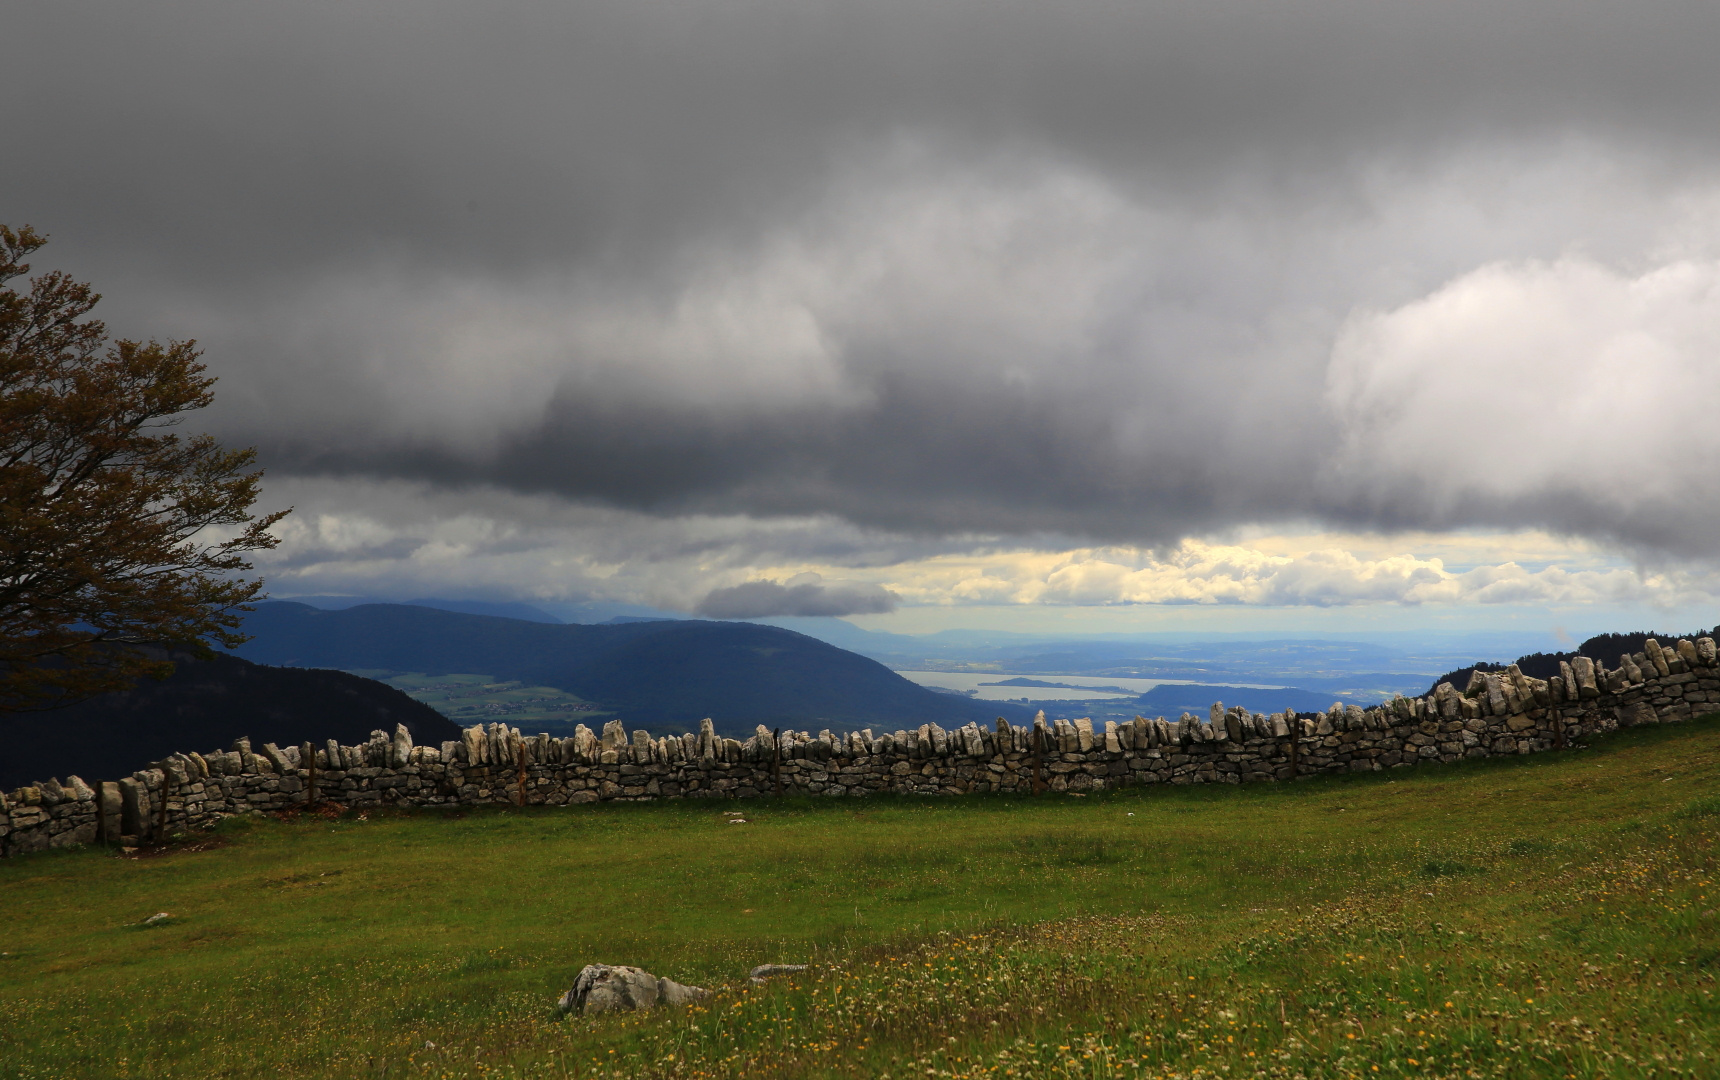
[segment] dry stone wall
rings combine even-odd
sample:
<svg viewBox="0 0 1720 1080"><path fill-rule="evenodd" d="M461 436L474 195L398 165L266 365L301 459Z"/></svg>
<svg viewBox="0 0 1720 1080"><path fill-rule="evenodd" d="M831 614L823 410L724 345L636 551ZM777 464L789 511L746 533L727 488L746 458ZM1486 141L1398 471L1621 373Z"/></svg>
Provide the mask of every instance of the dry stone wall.
<svg viewBox="0 0 1720 1080"><path fill-rule="evenodd" d="M1325 714L1256 714L1214 703L1207 718L1147 719L1095 728L1088 719L1037 719L1032 726L942 728L934 724L889 733L773 732L761 727L746 741L720 737L707 719L699 732L658 738L611 720L598 735L581 725L572 738L528 735L500 723L467 729L460 740L415 747L405 728L373 733L368 743L254 747L244 738L225 751L175 754L128 777L92 786L76 776L0 793L0 854L95 842L137 845L205 827L226 816L330 803L351 808L577 804L664 798L753 798L782 793L858 796L878 792L943 796L977 792L1086 792L1131 785L1286 781L1313 775L1435 765L1464 759L1562 749L1581 737L1621 727L1681 721L1720 709L1720 664L1712 638L1665 647L1653 640L1611 669L1579 656L1548 681L1525 677L1515 666L1498 673L1476 673L1462 691L1445 682L1424 698L1398 698L1373 708L1336 704Z"/></svg>

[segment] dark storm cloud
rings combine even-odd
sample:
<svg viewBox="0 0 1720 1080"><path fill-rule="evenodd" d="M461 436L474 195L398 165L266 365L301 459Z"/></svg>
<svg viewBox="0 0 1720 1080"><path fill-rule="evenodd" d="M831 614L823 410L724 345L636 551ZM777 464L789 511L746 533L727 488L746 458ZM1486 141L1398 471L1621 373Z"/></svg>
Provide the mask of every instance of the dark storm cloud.
<svg viewBox="0 0 1720 1080"><path fill-rule="evenodd" d="M897 598L888 590L869 584L822 584L819 580L791 581L785 583L769 580L752 581L711 591L697 606L696 613L707 617L721 619L744 619L778 617L836 617L865 614L881 614L896 610Z"/></svg>
<svg viewBox="0 0 1720 1080"><path fill-rule="evenodd" d="M1472 391L1448 401L1436 391L1459 346L1525 323L1555 327L1607 296L1594 340L1635 340L1644 331L1639 282L1678 258L1709 274L1715 250L1719 8L1695 3L914 3L665 2L279 5L70 3L10 10L0 216L56 235L44 256L96 281L115 329L202 338L221 381L221 434L260 444L276 474L364 476L492 485L663 513L827 514L910 533L1063 533L1156 543L1231 524L1313 517L1359 526L1539 525L1681 551L1704 550L1716 524L1715 445L1698 431L1663 446L1665 395L1705 405L1713 392L1672 372L1665 390L1588 417L1586 389L1538 367L1546 356L1605 381L1608 361L1558 334L1464 371ZM1535 481L1501 485L1487 435L1517 414L1474 409L1503 397L1564 418L1511 441L1510 464ZM1707 317L1700 286L1668 292L1652 328ZM1574 252L1621 271L1613 287L1538 269ZM1454 281L1481 289L1491 322L1434 301ZM1645 444L1670 483L1644 488L1630 451ZM1656 346L1688 358L1713 355L1695 330Z"/></svg>

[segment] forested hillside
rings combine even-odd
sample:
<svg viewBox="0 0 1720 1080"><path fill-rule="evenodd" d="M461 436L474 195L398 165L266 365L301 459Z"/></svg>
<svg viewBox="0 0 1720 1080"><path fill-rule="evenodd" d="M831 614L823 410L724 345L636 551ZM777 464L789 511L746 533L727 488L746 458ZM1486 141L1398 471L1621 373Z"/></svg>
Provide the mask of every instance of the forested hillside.
<svg viewBox="0 0 1720 1080"><path fill-rule="evenodd" d="M69 707L44 712L0 714L0 742L7 750L0 758L0 788L9 788L51 776L79 775L87 780L117 779L173 752L225 749L238 737L283 745L335 739L343 743L362 742L374 728L392 731L396 723L405 724L417 743L435 743L458 736L457 725L393 687L342 671L271 667L224 655L205 661L175 653L176 672L163 681L145 680L128 692L103 695Z"/></svg>

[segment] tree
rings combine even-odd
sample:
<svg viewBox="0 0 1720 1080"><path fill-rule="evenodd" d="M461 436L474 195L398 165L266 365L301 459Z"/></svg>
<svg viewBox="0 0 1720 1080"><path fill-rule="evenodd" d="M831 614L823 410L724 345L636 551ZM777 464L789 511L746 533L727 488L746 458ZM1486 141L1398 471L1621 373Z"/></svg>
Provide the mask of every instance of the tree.
<svg viewBox="0 0 1720 1080"><path fill-rule="evenodd" d="M0 711L51 707L130 686L141 676L164 677L173 670L161 651L137 646L174 645L208 655L211 642L232 648L248 639L237 631L244 605L260 597L262 582L238 576L252 569L244 555L279 543L268 531L287 511L256 518L250 513L261 479L254 449L227 450L206 434L184 437L172 431L188 412L210 405L214 378L207 375L195 342L109 340L104 323L86 317L101 297L60 271L35 277L22 292L6 284L30 271L22 260L46 242L30 228L0 227Z"/></svg>

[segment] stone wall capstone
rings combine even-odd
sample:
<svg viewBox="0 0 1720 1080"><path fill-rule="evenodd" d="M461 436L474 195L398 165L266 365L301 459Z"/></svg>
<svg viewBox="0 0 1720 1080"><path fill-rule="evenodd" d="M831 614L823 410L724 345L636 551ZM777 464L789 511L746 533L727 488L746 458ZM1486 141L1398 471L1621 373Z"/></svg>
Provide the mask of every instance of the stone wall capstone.
<svg viewBox="0 0 1720 1080"><path fill-rule="evenodd" d="M597 735L581 724L570 738L525 734L504 724L472 727L440 746L416 746L403 725L359 745L254 746L244 737L224 751L176 753L123 779L91 786L76 775L0 793L0 856L93 842L135 845L205 828L224 817L326 803L352 808L578 804L665 798L755 798L779 793L861 796L877 792L953 796L971 792L1084 792L1131 785L1288 781L1304 776L1432 765L1473 758L1563 749L1582 736L1636 725L1675 722L1720 709L1720 656L1711 637L1665 647L1653 640L1611 669L1579 656L1548 681L1525 677L1514 664L1503 672L1476 672L1462 691L1445 682L1423 698L1397 698L1370 708L1335 703L1325 714L1256 714L1215 702L1206 718L1139 718L1097 730L1089 719L1037 719L1030 727L970 725L950 732L934 724L880 734L758 730L744 741L721 737L707 718L698 732L656 737L611 719Z"/></svg>

